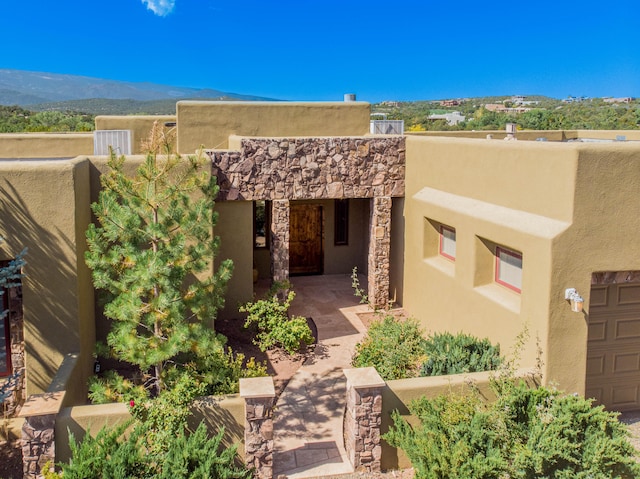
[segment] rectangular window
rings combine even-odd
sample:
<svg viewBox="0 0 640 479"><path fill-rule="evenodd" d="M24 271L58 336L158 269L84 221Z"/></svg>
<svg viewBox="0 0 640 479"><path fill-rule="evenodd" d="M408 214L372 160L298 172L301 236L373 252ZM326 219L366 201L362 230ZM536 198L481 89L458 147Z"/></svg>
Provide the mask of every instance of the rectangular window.
<svg viewBox="0 0 640 479"><path fill-rule="evenodd" d="M334 237L334 245L348 245L349 208L349 199L336 199L334 203L335 224Z"/></svg>
<svg viewBox="0 0 640 479"><path fill-rule="evenodd" d="M440 255L452 260L455 261L456 257L456 233L455 229L444 225L440 225L440 236L439 249Z"/></svg>
<svg viewBox="0 0 640 479"><path fill-rule="evenodd" d="M498 246L496 249L496 263L495 278L496 282L513 290L521 293L522 283L522 254L517 252L506 249Z"/></svg>
<svg viewBox="0 0 640 479"><path fill-rule="evenodd" d="M253 206L254 206L253 212L254 216L254 248L269 248L270 212L270 201L260 200L254 202Z"/></svg>

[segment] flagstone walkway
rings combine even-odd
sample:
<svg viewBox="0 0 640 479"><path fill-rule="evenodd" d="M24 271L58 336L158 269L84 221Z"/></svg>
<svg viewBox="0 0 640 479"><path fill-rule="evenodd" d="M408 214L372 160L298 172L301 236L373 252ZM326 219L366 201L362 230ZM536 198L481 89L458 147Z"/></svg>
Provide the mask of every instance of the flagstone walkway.
<svg viewBox="0 0 640 479"><path fill-rule="evenodd" d="M318 340L314 353L292 378L280 397L276 406L274 425L274 478L285 476L292 479L341 474L354 472L344 450L343 431L343 418L346 402L346 382L342 370L349 367L356 343L362 338L366 330L356 313L369 311L368 305L360 304L351 287L351 278L347 275L323 275L319 276L293 277L291 281L297 296L290 309L291 314L311 317L317 326ZM361 283L365 283L366 279L361 277Z"/></svg>

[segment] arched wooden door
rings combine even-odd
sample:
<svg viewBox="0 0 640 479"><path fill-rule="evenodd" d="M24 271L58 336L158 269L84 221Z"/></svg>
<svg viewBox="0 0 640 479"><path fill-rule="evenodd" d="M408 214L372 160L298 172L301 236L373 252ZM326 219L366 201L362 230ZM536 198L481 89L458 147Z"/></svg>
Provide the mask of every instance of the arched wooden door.
<svg viewBox="0 0 640 479"><path fill-rule="evenodd" d="M322 274L324 261L323 254L323 209L321 205L307 204L296 204L292 203L290 209L290 240L289 267L291 275L312 274Z"/></svg>

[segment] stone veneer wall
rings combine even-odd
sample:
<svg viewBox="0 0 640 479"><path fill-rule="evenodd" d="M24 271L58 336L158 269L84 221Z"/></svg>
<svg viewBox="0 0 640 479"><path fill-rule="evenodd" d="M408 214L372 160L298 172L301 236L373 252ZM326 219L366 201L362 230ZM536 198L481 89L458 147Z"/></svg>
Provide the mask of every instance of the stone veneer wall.
<svg viewBox="0 0 640 479"><path fill-rule="evenodd" d="M274 450L273 431L273 417L275 405L275 389L272 377L260 377L258 378L240 378L240 395L245 401L245 428L244 439L245 461L246 465L254 470L254 476L258 479L273 479L273 454Z"/></svg>
<svg viewBox="0 0 640 479"><path fill-rule="evenodd" d="M23 479L35 479L42 476L41 472L48 461L52 466L55 461L55 426L56 414L51 414L41 416L27 417L23 426L22 433Z"/></svg>
<svg viewBox="0 0 640 479"><path fill-rule="evenodd" d="M271 258L271 276L274 281L286 281L289 277L289 261L290 213L288 200L274 200L272 203L271 218L271 236L270 240Z"/></svg>
<svg viewBox="0 0 640 479"><path fill-rule="evenodd" d="M218 200L243 200L372 198L378 196L403 197L405 188L405 138L400 136L387 137L275 138L242 138L240 151L207 151L213 162L212 173L216 176L220 187Z"/></svg>
<svg viewBox="0 0 640 479"><path fill-rule="evenodd" d="M14 374L18 374L12 396L8 397L3 406L3 412L9 417L13 416L18 412L20 405L25 401L25 357L24 326L20 288L12 288L8 290L9 308L9 318L11 354L11 366Z"/></svg>
<svg viewBox="0 0 640 479"><path fill-rule="evenodd" d="M348 369L343 370L347 380L347 400L344 424L345 448L348 457L355 471L371 473L380 472L381 468L382 447L380 433L382 418L382 393L385 383L373 367L368 368Z"/></svg>
<svg viewBox="0 0 640 479"><path fill-rule="evenodd" d="M384 308L388 306L389 298L390 276L391 219L392 201L390 197L374 197L372 201L370 224L370 238L368 258L368 298L370 303L377 308Z"/></svg>

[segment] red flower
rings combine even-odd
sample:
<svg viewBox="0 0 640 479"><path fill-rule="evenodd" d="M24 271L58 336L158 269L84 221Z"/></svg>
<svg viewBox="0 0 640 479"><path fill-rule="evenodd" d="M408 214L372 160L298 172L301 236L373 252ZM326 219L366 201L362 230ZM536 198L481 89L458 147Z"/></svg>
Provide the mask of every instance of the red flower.
<svg viewBox="0 0 640 479"><path fill-rule="evenodd" d="M132 409L135 405L135 404L134 400L130 400L129 404Z"/></svg>

